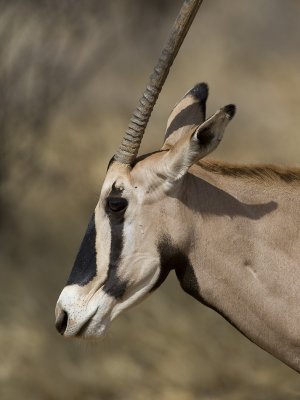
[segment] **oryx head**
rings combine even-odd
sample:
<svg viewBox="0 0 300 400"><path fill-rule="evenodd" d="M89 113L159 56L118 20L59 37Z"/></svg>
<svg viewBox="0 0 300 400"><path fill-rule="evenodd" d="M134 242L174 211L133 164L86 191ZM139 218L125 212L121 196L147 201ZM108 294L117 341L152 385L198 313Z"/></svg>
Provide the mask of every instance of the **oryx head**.
<svg viewBox="0 0 300 400"><path fill-rule="evenodd" d="M142 299L161 283L168 273L168 269L162 266L161 247L165 236L171 232L174 243L183 246L187 239L183 230L176 227L174 217L177 211L176 194L190 166L215 149L222 138L225 127L234 114L235 108L232 104L222 108L209 118L205 119L205 105L208 93L207 84L201 83L192 88L175 107L169 118L163 147L159 151L143 157L136 158L144 131L157 98L168 73L170 66L191 23L202 0L186 0L175 23L169 40L150 79L150 82L132 117L119 149L109 164L98 203L92 216L68 281L59 298L56 309L56 325L61 334L68 336L95 337L101 336L111 321L123 310Z"/></svg>

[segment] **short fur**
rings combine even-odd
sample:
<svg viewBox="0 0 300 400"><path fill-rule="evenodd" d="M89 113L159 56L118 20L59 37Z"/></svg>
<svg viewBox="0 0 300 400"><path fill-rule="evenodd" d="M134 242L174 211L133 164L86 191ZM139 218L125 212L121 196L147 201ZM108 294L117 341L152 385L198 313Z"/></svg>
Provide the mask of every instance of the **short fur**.
<svg viewBox="0 0 300 400"><path fill-rule="evenodd" d="M161 150L139 158L130 165L112 161L108 170L95 211L97 272L91 281L88 270L81 280L65 287L58 301L56 310L57 328L64 336L98 337L103 334L113 319L121 312L144 298L162 283L172 268L176 271L181 287L190 295L215 310L252 341L300 373L300 192L300 169L263 165L245 166L201 160L219 145L227 125L234 115L236 108L232 105L223 107L205 121L205 102L208 92L206 84L197 84L174 108L168 121L166 138ZM112 196L118 201L125 200L126 208L121 212L107 208L108 200ZM84 254L80 259L84 268L85 262Z"/></svg>
<svg viewBox="0 0 300 400"><path fill-rule="evenodd" d="M278 180L286 183L296 183L300 184L300 168L296 167L292 168L268 164L246 165L240 164L233 164L217 161L201 161L197 164L206 171L225 176L246 179L254 179L258 181L273 181L275 184Z"/></svg>

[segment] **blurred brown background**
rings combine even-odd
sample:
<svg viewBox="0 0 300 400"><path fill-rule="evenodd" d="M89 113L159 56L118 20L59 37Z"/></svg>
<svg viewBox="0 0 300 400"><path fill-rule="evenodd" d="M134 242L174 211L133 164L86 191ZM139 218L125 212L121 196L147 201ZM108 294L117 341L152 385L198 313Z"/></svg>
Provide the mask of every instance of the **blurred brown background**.
<svg viewBox="0 0 300 400"><path fill-rule="evenodd" d="M56 300L68 275L91 213L95 205L107 164L117 147L130 115L144 86L182 0L80 0L1 0L0 5L0 120L1 127L0 188L0 285L0 398L5 400L28 399L144 400L241 399L300 399L300 376L252 344L219 316L183 293L174 277L170 276L165 284L142 304L120 316L104 341L90 344L62 339L54 330L54 309ZM293 164L299 163L300 87L300 2L296 0L205 0L172 69L145 136L143 152L160 147L168 114L176 101L197 81L210 83L209 114L230 101L238 105L238 113L214 157L235 162L274 162Z"/></svg>

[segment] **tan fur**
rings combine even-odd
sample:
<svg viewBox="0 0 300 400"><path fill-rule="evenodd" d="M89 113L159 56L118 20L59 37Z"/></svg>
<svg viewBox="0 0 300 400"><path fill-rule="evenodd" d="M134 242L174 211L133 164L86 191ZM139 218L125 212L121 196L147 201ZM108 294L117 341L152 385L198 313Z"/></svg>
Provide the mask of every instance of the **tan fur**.
<svg viewBox="0 0 300 400"><path fill-rule="evenodd" d="M216 161L205 161L200 161L198 164L199 166L207 171L212 172L216 174L233 177L249 179L254 179L260 181L280 181L288 183L300 183L300 167L294 167L294 168L268 164L254 165L232 164Z"/></svg>
<svg viewBox="0 0 300 400"><path fill-rule="evenodd" d="M95 213L97 264L97 274L86 286L72 285L64 288L56 307L58 321L64 314L69 316L69 322L64 332L64 336L98 337L103 335L110 323L118 314L147 296L159 280L162 270L162 252L178 251L165 262L177 263L181 260L188 260L178 276L182 287L200 301L219 312L252 341L300 373L300 169L265 165L233 165L220 162L199 160L214 150L222 139L225 127L234 115L235 109L233 105L226 106L202 123L205 107L200 108L200 126L191 123L189 103L194 105L193 98L186 96L175 108L167 125L177 127L180 112L180 128L171 131L161 151L142 157L131 166L113 162L107 172ZM108 197L113 188L118 188L122 198L127 200L127 206L111 225L106 208ZM103 285L110 270L115 275L114 286L126 282L126 289L121 297L105 292ZM112 245L122 252L113 265L108 264ZM206 98L205 86L197 85L199 98ZM113 240L113 232L122 229L122 240ZM178 270L181 266L169 265L166 269L174 267ZM165 236L169 238L169 242L164 241Z"/></svg>
<svg viewBox="0 0 300 400"><path fill-rule="evenodd" d="M178 184L162 196L158 206L149 208L149 214L144 217L158 222L160 229L159 236L169 232L176 246L188 255L198 281L199 293L205 303L225 316L241 331L254 342L300 372L300 187L292 180L281 179L279 173L295 171L272 166L272 174L262 166L256 166L254 170L249 166L238 167L239 174L234 167L220 162L201 162L200 165L194 165ZM145 171L157 167L163 154L159 153L146 159L131 172L136 180ZM258 179L256 171L262 171ZM298 175L294 176L298 184Z"/></svg>

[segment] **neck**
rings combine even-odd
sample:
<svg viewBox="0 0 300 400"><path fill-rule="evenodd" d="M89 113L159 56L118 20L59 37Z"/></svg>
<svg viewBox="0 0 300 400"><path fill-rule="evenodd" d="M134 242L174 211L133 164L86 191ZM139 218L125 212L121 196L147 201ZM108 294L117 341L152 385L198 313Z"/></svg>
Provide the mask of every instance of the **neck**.
<svg viewBox="0 0 300 400"><path fill-rule="evenodd" d="M258 179L224 175L197 167L186 176L179 193L175 196L179 202L181 209L180 215L182 224L188 228L184 244L172 246L168 237L163 262L174 267L182 288L198 300L217 311L252 341L296 370L300 373L300 292L299 288L300 276L299 264L300 254L300 206L299 199L300 185L272 179ZM181 239L175 238L175 243L183 243Z"/></svg>

